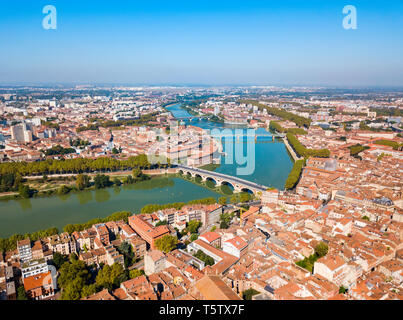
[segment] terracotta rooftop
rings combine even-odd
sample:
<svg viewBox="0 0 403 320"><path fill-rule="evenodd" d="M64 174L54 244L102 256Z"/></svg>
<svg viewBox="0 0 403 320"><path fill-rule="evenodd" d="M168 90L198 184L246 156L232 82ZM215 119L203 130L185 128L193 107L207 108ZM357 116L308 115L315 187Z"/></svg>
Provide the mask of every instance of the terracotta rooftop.
<svg viewBox="0 0 403 320"><path fill-rule="evenodd" d="M220 238L221 237L218 233L210 231L211 232L207 232L201 235L199 238L203 237L204 238L210 243Z"/></svg>
<svg viewBox="0 0 403 320"><path fill-rule="evenodd" d="M147 251L147 255L151 257L151 259L155 262L159 260L164 258L165 256L161 251L157 250L152 250L148 252Z"/></svg>
<svg viewBox="0 0 403 320"><path fill-rule="evenodd" d="M32 290L41 287L43 284L48 285L52 284L52 280L51 273L49 270L48 272L24 278L23 283L24 281L24 287L26 291Z"/></svg>
<svg viewBox="0 0 403 320"><path fill-rule="evenodd" d="M116 298L110 294L108 290L106 289L103 290L88 297L82 298L82 300L116 300Z"/></svg>
<svg viewBox="0 0 403 320"><path fill-rule="evenodd" d="M233 238L226 241L224 242L232 244L233 246L239 250L241 250L247 246L248 244L241 238L237 236Z"/></svg>
<svg viewBox="0 0 403 320"><path fill-rule="evenodd" d="M219 276L206 275L195 284L195 286L205 300L242 300L238 295L229 288Z"/></svg>

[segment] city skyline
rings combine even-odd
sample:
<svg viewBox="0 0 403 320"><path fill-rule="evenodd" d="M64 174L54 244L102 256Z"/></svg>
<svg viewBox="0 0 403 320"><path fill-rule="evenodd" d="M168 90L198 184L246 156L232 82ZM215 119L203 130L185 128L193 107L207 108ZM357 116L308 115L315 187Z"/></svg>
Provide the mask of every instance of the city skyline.
<svg viewBox="0 0 403 320"><path fill-rule="evenodd" d="M143 85L272 85L350 87L402 87L403 83L402 43L398 40L403 28L401 14L403 7L403 1L390 1L386 7L379 1L355 1L351 3L340 1L310 1L302 3L297 1L239 2L222 1L218 4L210 1L186 3L181 1L144 3L109 2L103 1L82 3L75 1L38 1L34 2L20 1L16 3L2 3L0 17L0 35L3 39L4 50L0 51L0 84L87 83L99 84L108 83L127 83ZM57 30L42 29L43 7L49 4L54 5L57 10ZM345 5L354 5L357 10L357 30L345 30L342 25L344 15L342 11Z"/></svg>

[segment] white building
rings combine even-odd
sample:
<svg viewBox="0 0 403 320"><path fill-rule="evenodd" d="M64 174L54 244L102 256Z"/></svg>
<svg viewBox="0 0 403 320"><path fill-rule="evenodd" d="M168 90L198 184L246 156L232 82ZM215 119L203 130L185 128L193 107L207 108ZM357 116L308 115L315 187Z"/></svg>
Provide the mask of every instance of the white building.
<svg viewBox="0 0 403 320"><path fill-rule="evenodd" d="M22 264L21 265L22 279L29 277L43 273L47 273L49 271L49 267L45 259L43 258L41 259L31 260Z"/></svg>
<svg viewBox="0 0 403 320"><path fill-rule="evenodd" d="M337 284L335 285L341 286L344 282L346 275L347 270L347 266L344 260L340 256L336 255L328 255L317 260L314 264L314 275L318 274L322 276L331 282Z"/></svg>
<svg viewBox="0 0 403 320"><path fill-rule="evenodd" d="M161 251L157 250L152 250L148 252L147 252L144 257L144 270L146 275L151 275L149 274L157 273L165 269L166 267L166 257Z"/></svg>
<svg viewBox="0 0 403 320"><path fill-rule="evenodd" d="M246 252L248 245L248 243L241 238L237 236L233 238L228 240L223 243L223 251L228 253L239 258Z"/></svg>

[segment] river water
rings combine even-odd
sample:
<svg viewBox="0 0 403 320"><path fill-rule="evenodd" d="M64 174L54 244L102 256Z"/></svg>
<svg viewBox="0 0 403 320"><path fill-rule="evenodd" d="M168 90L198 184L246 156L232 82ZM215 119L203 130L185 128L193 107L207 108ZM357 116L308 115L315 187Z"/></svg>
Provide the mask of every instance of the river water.
<svg viewBox="0 0 403 320"><path fill-rule="evenodd" d="M57 196L19 200L0 201L0 237L8 237L15 233L22 234L52 227L56 227L61 231L66 224L75 223L82 223L97 217L105 217L117 211L130 211L136 214L145 204L156 203L161 204L175 202L185 202L195 199L210 197L219 198L220 194L178 178L164 178L160 177L130 186L116 187L93 191L85 191L61 196ZM286 179L292 167L292 162L283 142L268 143L272 138L260 138L256 144L253 139L239 143L245 150L253 144L255 161L253 173L246 175L239 174L236 170L246 165L227 164L223 155L222 159L222 165L215 171L232 175L268 186L282 189ZM207 120L191 121L186 120L185 123L200 127L204 129L229 129L233 131L239 127L211 122ZM174 105L167 108L173 115L179 117L192 117L189 113L178 105ZM234 141L225 140L224 147L224 152L231 147L237 148ZM257 129L258 133L269 134L263 129Z"/></svg>
<svg viewBox="0 0 403 320"><path fill-rule="evenodd" d="M186 120L184 124L189 124L209 130L217 129L221 130L225 129L226 131L231 130L234 135L242 129L244 136L241 143L237 142L235 138L231 139L223 139L223 151L232 154L226 150L233 150L233 156L229 158L228 162L224 156L221 157L221 166L214 171L227 174L264 185L270 187L274 187L278 189L283 189L285 181L293 165L291 158L283 142L277 140L273 143L271 137L265 137L271 133L262 128L255 130L257 135L262 134L266 136L259 137L256 144L253 137L247 137L247 129L242 126L230 125L209 121L205 119L199 120L195 120L195 116L193 116L183 109L177 104L167 108L174 116L182 118L189 117L192 121ZM246 167L246 164L238 164L234 156L236 148L241 148L244 156L247 156L247 149L252 150L251 159L247 162L252 162L254 170L251 174L245 175L240 172L238 174L239 169ZM233 164L225 164L230 161Z"/></svg>

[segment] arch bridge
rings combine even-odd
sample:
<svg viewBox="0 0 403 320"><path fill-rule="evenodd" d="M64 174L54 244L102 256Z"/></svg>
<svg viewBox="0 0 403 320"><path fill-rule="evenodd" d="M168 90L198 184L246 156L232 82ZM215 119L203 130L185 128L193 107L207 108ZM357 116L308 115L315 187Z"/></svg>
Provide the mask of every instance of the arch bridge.
<svg viewBox="0 0 403 320"><path fill-rule="evenodd" d="M176 165L177 172L181 173L185 175L189 174L193 177L201 177L202 181L213 180L215 181L217 186L228 184L233 187L235 192L250 192L256 195L260 192L267 191L268 187L236 177L224 174L192 167L185 166L181 165Z"/></svg>
<svg viewBox="0 0 403 320"><path fill-rule="evenodd" d="M245 142L245 137L247 141L251 139L255 141L256 142L258 142L258 138L262 137L263 138L269 138L273 141L275 141L275 138L285 138L285 134L277 133L271 134L267 133L255 133L251 135L249 134L226 134L212 135L212 137L218 139L222 140L227 138L231 138L234 139L235 137L235 141L241 141Z"/></svg>

